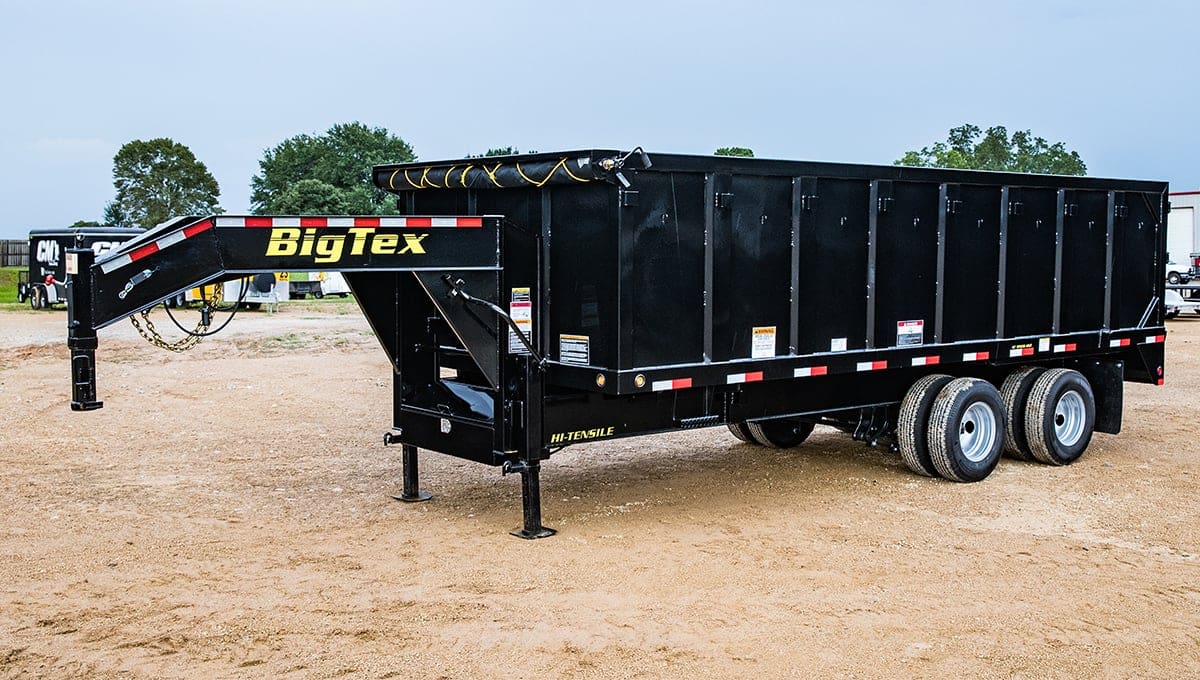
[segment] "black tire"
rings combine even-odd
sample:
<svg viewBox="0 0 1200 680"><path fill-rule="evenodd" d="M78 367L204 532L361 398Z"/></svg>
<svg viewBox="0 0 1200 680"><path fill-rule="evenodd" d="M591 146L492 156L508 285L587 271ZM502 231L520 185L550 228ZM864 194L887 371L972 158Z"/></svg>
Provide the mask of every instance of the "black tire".
<svg viewBox="0 0 1200 680"><path fill-rule="evenodd" d="M927 435L931 459L938 473L948 480L959 482L975 482L986 478L995 468L1000 458L1003 447L1005 423L1004 406L999 392L988 382L972 378L957 378L948 383L938 395L931 410Z"/></svg>
<svg viewBox="0 0 1200 680"><path fill-rule="evenodd" d="M1173 319L1177 317L1179 312L1177 311L1175 312L1169 312L1165 313L1165 319L1169 320Z"/></svg>
<svg viewBox="0 0 1200 680"><path fill-rule="evenodd" d="M253 276L250 281L250 286L253 291L264 294L270 293L275 283L275 278L274 274L268 273L261 273Z"/></svg>
<svg viewBox="0 0 1200 680"><path fill-rule="evenodd" d="M927 432L931 408L938 394L944 386L954 379L950 376L937 374L922 377L910 387L901 404L896 433L902 460L909 469L918 474L931 477L939 476L930 458L927 440Z"/></svg>
<svg viewBox="0 0 1200 680"><path fill-rule="evenodd" d="M774 448L790 448L801 445L812 432L815 427L814 423L790 419L772 420L746 423L747 429L753 441L763 446Z"/></svg>
<svg viewBox="0 0 1200 680"><path fill-rule="evenodd" d="M41 286L34 285L32 288L29 295L31 309L36 310L44 309L47 305L45 299L45 293Z"/></svg>
<svg viewBox="0 0 1200 680"><path fill-rule="evenodd" d="M348 293L338 293L337 296L342 299L344 299L348 297Z"/></svg>
<svg viewBox="0 0 1200 680"><path fill-rule="evenodd" d="M1029 461L1034 460L1025 433L1024 421L1028 396L1035 381L1047 370L1042 367L1022 367L1009 374L999 390L1006 410L1006 424L1004 440L1003 453L1015 459Z"/></svg>
<svg viewBox="0 0 1200 680"><path fill-rule="evenodd" d="M318 290L317 290L312 293L312 294L314 298L319 300L324 298L324 295L322 291Z"/></svg>
<svg viewBox="0 0 1200 680"><path fill-rule="evenodd" d="M1095 427L1095 407L1094 394L1086 378L1076 371L1068 369L1051 369L1042 374L1034 383L1028 399L1025 416L1025 428L1032 455L1038 461L1053 465L1071 464L1083 454L1090 442Z"/></svg>
<svg viewBox="0 0 1200 680"><path fill-rule="evenodd" d="M1177 285L1181 283L1182 279L1181 275L1177 272L1170 272L1167 277L1167 282L1173 285Z"/></svg>
<svg viewBox="0 0 1200 680"><path fill-rule="evenodd" d="M747 423L743 422L736 423L728 423L727 426L732 435L741 441L749 443L755 443L747 427Z"/></svg>

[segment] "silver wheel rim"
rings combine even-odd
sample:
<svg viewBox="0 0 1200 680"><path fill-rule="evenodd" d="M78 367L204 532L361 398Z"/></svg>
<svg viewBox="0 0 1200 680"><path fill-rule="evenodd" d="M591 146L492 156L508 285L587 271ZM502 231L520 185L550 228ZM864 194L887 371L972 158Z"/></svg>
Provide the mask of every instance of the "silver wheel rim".
<svg viewBox="0 0 1200 680"><path fill-rule="evenodd" d="M959 442L960 448L965 458L972 462L979 462L987 458L994 447L996 440L997 427L996 414L986 403L978 402L968 407L959 425Z"/></svg>
<svg viewBox="0 0 1200 680"><path fill-rule="evenodd" d="M1055 406L1054 425L1056 439L1064 446L1073 446L1082 438L1086 416L1086 410L1083 398L1078 392L1071 390L1061 395Z"/></svg>

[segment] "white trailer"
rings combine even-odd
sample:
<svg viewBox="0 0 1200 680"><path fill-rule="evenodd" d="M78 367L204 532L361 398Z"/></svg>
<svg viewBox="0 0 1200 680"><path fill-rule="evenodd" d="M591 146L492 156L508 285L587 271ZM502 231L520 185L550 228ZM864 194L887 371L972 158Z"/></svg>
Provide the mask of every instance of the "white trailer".
<svg viewBox="0 0 1200 680"><path fill-rule="evenodd" d="M1171 208L1168 218L1167 240L1168 262L1184 265L1191 269L1194 278L1200 268L1200 190L1196 191L1174 192L1169 194Z"/></svg>

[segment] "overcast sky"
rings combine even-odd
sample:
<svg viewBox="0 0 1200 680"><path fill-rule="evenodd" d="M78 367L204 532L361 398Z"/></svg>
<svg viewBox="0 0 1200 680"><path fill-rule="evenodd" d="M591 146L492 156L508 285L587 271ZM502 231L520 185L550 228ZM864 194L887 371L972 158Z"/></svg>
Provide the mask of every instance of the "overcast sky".
<svg viewBox="0 0 1200 680"><path fill-rule="evenodd" d="M248 210L249 184L264 150L295 134L321 132L336 123L356 120L385 128L408 141L422 160L453 158L505 144L540 150L645 146L649 150L706 154L723 145L751 146L760 157L888 164L908 150L945 138L948 129L964 122L1028 130L1079 151L1093 175L1170 180L1173 190L1200 189L1200 3L1143 1L933 2L626 2L390 2L289 0L48 2L0 0L0 238L23 238L30 229L101 219L104 204L113 197L112 157L125 141L165 136L189 146L220 182L222 208L234 214Z"/></svg>

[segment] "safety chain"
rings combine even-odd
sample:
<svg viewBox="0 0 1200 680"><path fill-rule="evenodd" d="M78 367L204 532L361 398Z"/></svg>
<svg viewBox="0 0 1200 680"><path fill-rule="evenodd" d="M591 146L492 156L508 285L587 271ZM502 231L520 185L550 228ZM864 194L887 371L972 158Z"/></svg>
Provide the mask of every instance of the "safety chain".
<svg viewBox="0 0 1200 680"><path fill-rule="evenodd" d="M200 320L193 332L174 342L167 342L156 329L150 318L150 308L139 313L145 323L145 328L139 323L135 314L129 317L132 324L141 336L154 346L174 352L183 352L196 346L203 338L201 334L209 329L209 324L204 323L205 318L212 318L207 314L202 314ZM211 310L216 307L213 303L205 301L205 305Z"/></svg>

